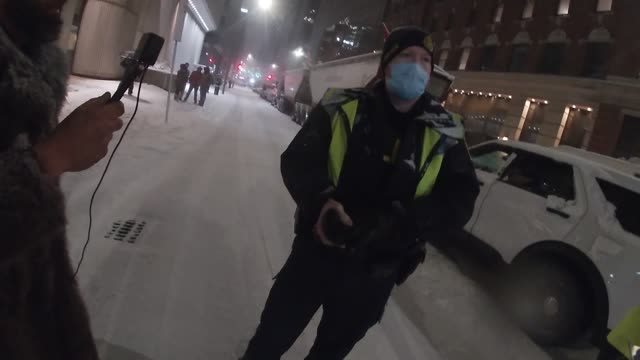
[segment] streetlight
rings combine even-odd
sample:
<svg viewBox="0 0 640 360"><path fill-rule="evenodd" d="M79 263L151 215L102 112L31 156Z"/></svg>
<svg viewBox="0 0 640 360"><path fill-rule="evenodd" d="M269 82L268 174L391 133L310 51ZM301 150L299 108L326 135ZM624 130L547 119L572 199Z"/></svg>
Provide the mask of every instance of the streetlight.
<svg viewBox="0 0 640 360"><path fill-rule="evenodd" d="M304 51L301 46L293 51L294 56L299 58L303 56L304 56Z"/></svg>
<svg viewBox="0 0 640 360"><path fill-rule="evenodd" d="M273 2L272 0L259 0L259 4L258 2L260 8L265 11L271 9Z"/></svg>
<svg viewBox="0 0 640 360"><path fill-rule="evenodd" d="M272 68L275 69L278 67L277 64L272 64Z"/></svg>
<svg viewBox="0 0 640 360"><path fill-rule="evenodd" d="M253 58L252 54L250 54L252 53L248 54L247 59L250 60Z"/></svg>
<svg viewBox="0 0 640 360"><path fill-rule="evenodd" d="M245 13L249 13L249 10L246 8L241 8L241 10L240 8L241 12L247 14Z"/></svg>

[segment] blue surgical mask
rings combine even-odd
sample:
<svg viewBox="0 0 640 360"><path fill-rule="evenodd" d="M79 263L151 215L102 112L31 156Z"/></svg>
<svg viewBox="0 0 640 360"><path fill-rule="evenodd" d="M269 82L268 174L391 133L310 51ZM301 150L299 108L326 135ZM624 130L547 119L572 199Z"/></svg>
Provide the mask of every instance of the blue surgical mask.
<svg viewBox="0 0 640 360"><path fill-rule="evenodd" d="M403 100L414 100L420 97L425 91L430 78L430 74L424 70L421 66L416 63L396 63L391 66L391 74L390 78L386 79L387 90L397 97Z"/></svg>

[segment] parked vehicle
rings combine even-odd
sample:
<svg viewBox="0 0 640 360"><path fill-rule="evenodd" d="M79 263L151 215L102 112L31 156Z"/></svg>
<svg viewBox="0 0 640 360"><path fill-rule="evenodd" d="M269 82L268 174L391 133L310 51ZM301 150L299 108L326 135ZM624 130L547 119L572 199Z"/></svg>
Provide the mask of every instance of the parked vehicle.
<svg viewBox="0 0 640 360"><path fill-rule="evenodd" d="M471 148L470 152L481 186L474 213L465 230L497 253L508 266L503 294L509 312L523 327L533 339L542 344L566 344L588 335L600 339L607 329L613 327L640 298L640 165L569 147L549 148L527 143L500 141L491 141Z"/></svg>
<svg viewBox="0 0 640 360"><path fill-rule="evenodd" d="M300 69L290 70L285 73L284 88L283 108L291 110L292 120L300 124L304 123L311 109L318 103L328 88L348 88L365 87L375 79L380 61L381 53L372 53L329 62L313 66L309 69ZM436 98L444 101L453 82L454 77L436 65L427 90L431 94Z"/></svg>

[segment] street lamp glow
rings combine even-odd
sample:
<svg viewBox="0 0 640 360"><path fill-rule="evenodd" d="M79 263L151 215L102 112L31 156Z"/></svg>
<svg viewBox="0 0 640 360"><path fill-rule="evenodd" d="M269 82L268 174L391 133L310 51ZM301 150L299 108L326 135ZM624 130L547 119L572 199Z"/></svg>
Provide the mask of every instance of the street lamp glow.
<svg viewBox="0 0 640 360"><path fill-rule="evenodd" d="M273 3L272 0L259 0L259 7L263 10L269 10L272 6Z"/></svg>
<svg viewBox="0 0 640 360"><path fill-rule="evenodd" d="M304 51L301 46L293 51L294 56L299 57L297 58L304 56Z"/></svg>
<svg viewBox="0 0 640 360"><path fill-rule="evenodd" d="M272 68L275 69L278 67L276 64L272 64Z"/></svg>
<svg viewBox="0 0 640 360"><path fill-rule="evenodd" d="M252 54L248 54L247 59L250 60L253 58Z"/></svg>
<svg viewBox="0 0 640 360"><path fill-rule="evenodd" d="M241 12L247 14L245 13L249 13L249 10L246 8L241 8L240 10Z"/></svg>

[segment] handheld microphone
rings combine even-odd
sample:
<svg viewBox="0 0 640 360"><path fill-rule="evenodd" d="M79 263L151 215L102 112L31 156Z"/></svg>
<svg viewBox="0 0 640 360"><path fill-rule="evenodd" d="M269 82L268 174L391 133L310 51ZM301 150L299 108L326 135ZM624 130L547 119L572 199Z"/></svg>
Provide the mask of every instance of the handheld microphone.
<svg viewBox="0 0 640 360"><path fill-rule="evenodd" d="M125 59L127 63L124 75L116 91L110 100L110 102L120 101L124 94L134 81L146 68L155 64L164 44L165 40L157 34L151 33L145 33L141 38L138 46L133 56Z"/></svg>

